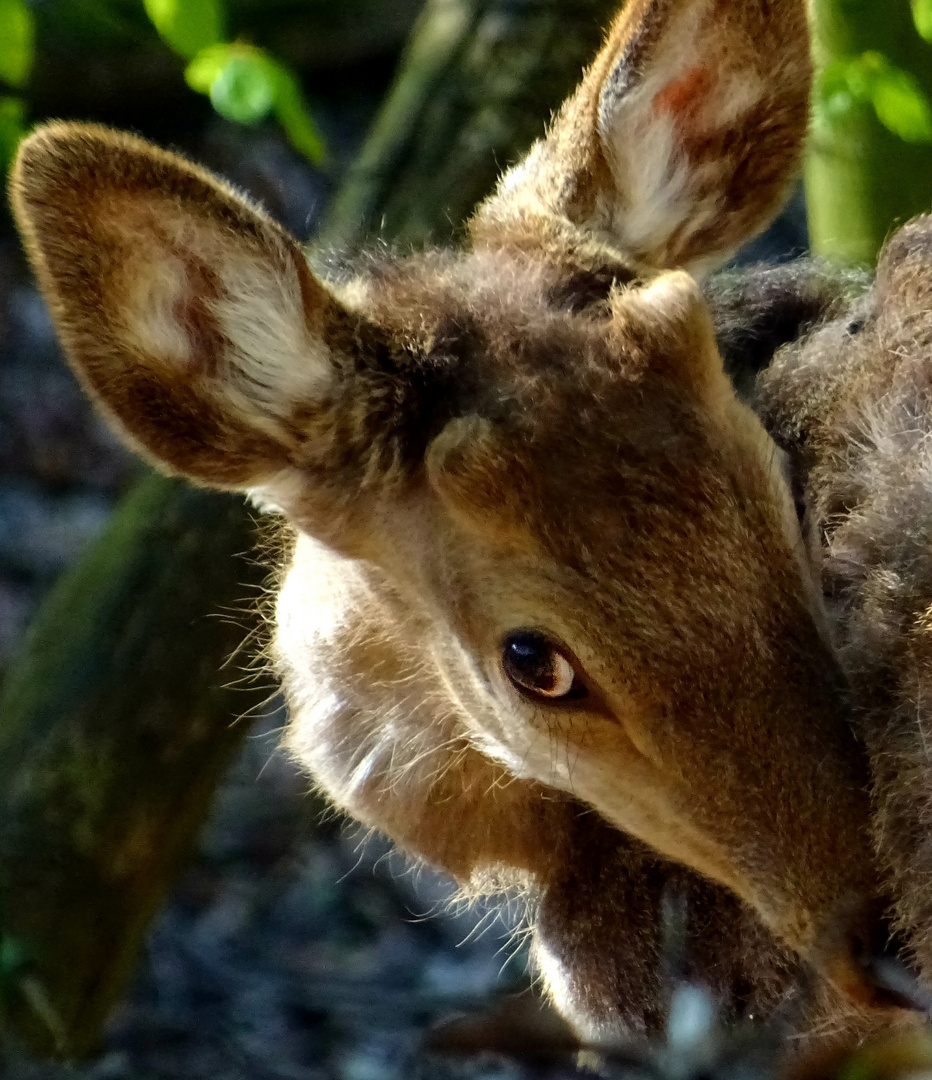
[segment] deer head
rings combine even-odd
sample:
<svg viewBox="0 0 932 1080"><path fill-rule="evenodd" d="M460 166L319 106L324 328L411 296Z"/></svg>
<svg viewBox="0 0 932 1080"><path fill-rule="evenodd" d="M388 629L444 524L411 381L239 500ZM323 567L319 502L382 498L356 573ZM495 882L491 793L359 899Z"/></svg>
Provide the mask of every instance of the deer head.
<svg viewBox="0 0 932 1080"><path fill-rule="evenodd" d="M855 996L873 997L856 955L873 928L879 902L871 860L865 763L848 725L844 688L822 630L818 596L776 446L730 389L695 275L720 261L775 213L796 164L806 125L809 67L803 0L635 0L621 12L592 68L544 138L476 213L465 249L363 260L339 282L315 276L299 246L260 210L205 171L136 139L91 126L48 125L24 142L12 178L13 208L71 364L126 438L159 466L211 487L247 491L286 514L298 536L278 604L275 648L292 707L292 742L338 804L472 883L500 866L539 880L554 876L542 791L572 795L622 831L739 895L777 936Z"/></svg>

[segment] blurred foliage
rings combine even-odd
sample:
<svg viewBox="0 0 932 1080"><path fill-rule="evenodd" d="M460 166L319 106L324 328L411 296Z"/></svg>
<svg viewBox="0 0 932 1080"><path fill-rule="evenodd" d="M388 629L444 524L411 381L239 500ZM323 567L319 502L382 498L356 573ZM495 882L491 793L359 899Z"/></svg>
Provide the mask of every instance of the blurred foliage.
<svg viewBox="0 0 932 1080"><path fill-rule="evenodd" d="M215 110L229 120L245 124L254 124L273 112L293 146L314 164L322 164L325 157L324 142L304 104L299 83L291 72L262 49L242 43L214 43L198 50L185 71L185 80L192 89L208 95Z"/></svg>
<svg viewBox="0 0 932 1080"><path fill-rule="evenodd" d="M322 164L325 154L324 143L304 103L299 83L292 73L265 50L243 42L225 41L226 14L220 0L143 0L146 12L162 38L175 51L189 61L184 78L192 89L208 96L215 110L226 119L243 124L255 124L273 113L281 124L292 145L314 164Z"/></svg>
<svg viewBox="0 0 932 1080"><path fill-rule="evenodd" d="M872 263L887 234L897 225L932 206L932 0L811 0L814 52L819 71L813 99L813 132L805 169L811 244L818 253L847 262Z"/></svg>
<svg viewBox="0 0 932 1080"><path fill-rule="evenodd" d="M817 89L816 108L828 112L833 119L858 104L871 106L882 125L896 136L910 143L932 143L932 111L929 100L916 79L879 52L871 50L854 57L839 59L829 64L821 74Z"/></svg>
<svg viewBox="0 0 932 1080"><path fill-rule="evenodd" d="M13 89L20 89L28 79L33 66L35 30L33 15L25 0L0 0L0 90L3 83ZM0 169L5 168L11 159L25 128L26 106L22 96L0 94Z"/></svg>
<svg viewBox="0 0 932 1080"><path fill-rule="evenodd" d="M896 136L909 143L932 143L932 106L926 93L916 78L882 53L875 50L868 50L857 55L840 57L828 63L822 71L817 84L814 106L819 119L834 119L858 105L870 105L882 125ZM932 44L932 0L912 0L912 15L914 28L923 40ZM873 0L873 8L869 13L875 17L882 15L885 0ZM927 60L932 64L932 52Z"/></svg>
<svg viewBox="0 0 932 1080"><path fill-rule="evenodd" d="M913 0L912 5L913 20L917 30L922 38L927 42L932 43L932 0Z"/></svg>
<svg viewBox="0 0 932 1080"><path fill-rule="evenodd" d="M189 59L193 59L199 52L224 40L225 34L225 13L219 0L143 0L145 11L162 38L176 52Z"/></svg>
<svg viewBox="0 0 932 1080"><path fill-rule="evenodd" d="M26 109L25 102L18 96L1 95L0 100L0 170L5 170L12 160L19 142L25 132L26 120Z"/></svg>
<svg viewBox="0 0 932 1080"><path fill-rule="evenodd" d="M300 84L293 72L270 52L240 37L230 41L227 28L232 21L224 0L61 0L43 7L55 7L55 31L68 35L75 50L98 39L124 39L137 43L155 32L167 48L187 62L183 77L189 88L207 96L216 112L232 122L251 125L274 115L294 147L314 164L321 165L327 156L324 141L305 103ZM23 93L36 62L36 41L49 26L40 24L37 36L36 15L25 0L0 0L0 170L8 166L27 127L28 99ZM245 13L260 21L263 12L259 9Z"/></svg>
<svg viewBox="0 0 932 1080"><path fill-rule="evenodd" d="M32 13L23 0L0 0L0 78L11 85L17 87L21 86L29 76L33 60L34 34L34 25Z"/></svg>

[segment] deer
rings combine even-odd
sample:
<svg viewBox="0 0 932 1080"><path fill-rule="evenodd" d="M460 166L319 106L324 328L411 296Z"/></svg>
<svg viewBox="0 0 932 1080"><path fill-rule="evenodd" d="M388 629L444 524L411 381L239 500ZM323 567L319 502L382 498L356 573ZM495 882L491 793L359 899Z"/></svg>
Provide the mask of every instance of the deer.
<svg viewBox="0 0 932 1080"><path fill-rule="evenodd" d="M824 606L817 565L797 514L784 452L732 386L717 342L710 273L775 216L796 173L807 125L811 76L804 0L630 0L608 30L603 48L544 136L476 211L459 248L363 256L329 279L263 210L201 167L133 136L86 124L49 123L23 141L11 177L12 209L69 363L124 439L157 467L204 486L243 493L286 520L292 544L280 574L270 648L291 711L286 745L335 806L451 876L466 895L523 892L541 979L559 1009L588 1042L655 1027L660 1020L660 899L673 886L699 916L688 929L690 956L736 1014L773 1010L803 964L851 1009L886 1010L891 996L863 959L888 938L891 896L875 852L870 760ZM831 290L800 310L835 312L839 295ZM720 301L720 322L737 316Z"/></svg>

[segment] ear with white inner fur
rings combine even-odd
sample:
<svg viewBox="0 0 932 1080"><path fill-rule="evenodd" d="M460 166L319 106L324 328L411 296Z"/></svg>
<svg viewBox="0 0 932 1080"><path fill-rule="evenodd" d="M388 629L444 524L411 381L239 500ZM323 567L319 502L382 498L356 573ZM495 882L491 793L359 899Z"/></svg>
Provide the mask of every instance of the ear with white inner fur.
<svg viewBox="0 0 932 1080"><path fill-rule="evenodd" d="M807 126L811 75L805 0L629 0L610 30L607 41L576 93L566 102L546 138L535 145L526 159L503 177L496 194L481 207L471 227L476 244L493 246L579 243L578 229L618 248L640 266L707 271L766 225L782 204L798 166Z"/></svg>
<svg viewBox="0 0 932 1080"><path fill-rule="evenodd" d="M327 398L341 342L351 340L351 317L312 274L298 245L262 212L205 171L133 137L86 125L55 124L39 130L23 143L10 181L14 212L70 362L90 390L131 441L162 466L214 487L239 488L260 484L286 467L300 442L293 414Z"/></svg>

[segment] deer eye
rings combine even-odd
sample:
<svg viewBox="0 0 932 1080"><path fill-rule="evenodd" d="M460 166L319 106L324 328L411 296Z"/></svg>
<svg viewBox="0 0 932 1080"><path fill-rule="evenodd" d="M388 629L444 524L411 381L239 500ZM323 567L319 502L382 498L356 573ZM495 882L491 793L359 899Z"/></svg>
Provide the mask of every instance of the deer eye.
<svg viewBox="0 0 932 1080"><path fill-rule="evenodd" d="M564 654L543 635L534 631L518 631L508 636L503 644L502 657L503 669L511 681L521 690L534 696L552 701L585 696L585 688L577 679L574 667Z"/></svg>

